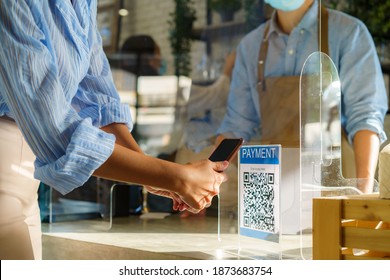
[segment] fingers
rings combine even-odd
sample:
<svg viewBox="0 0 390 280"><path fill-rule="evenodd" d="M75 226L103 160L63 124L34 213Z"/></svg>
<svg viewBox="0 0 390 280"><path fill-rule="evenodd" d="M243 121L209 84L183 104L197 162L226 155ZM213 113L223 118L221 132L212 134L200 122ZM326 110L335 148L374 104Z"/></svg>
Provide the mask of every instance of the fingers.
<svg viewBox="0 0 390 280"><path fill-rule="evenodd" d="M215 172L214 175L213 191L214 195L215 195L219 194L220 190L220 185L228 180L228 177L226 173L222 172Z"/></svg>
<svg viewBox="0 0 390 280"><path fill-rule="evenodd" d="M228 179L228 177L226 173L216 173L215 176L215 180L216 184L220 185L221 184L224 182L226 182Z"/></svg>
<svg viewBox="0 0 390 280"><path fill-rule="evenodd" d="M217 171L214 174L214 182L213 187L214 195L218 194L220 190L220 185L228 180L228 178L227 174L223 172L227 167L228 167L229 163L228 161L225 161L221 162L213 162L213 167L214 171Z"/></svg>
<svg viewBox="0 0 390 280"><path fill-rule="evenodd" d="M207 195L209 196L204 196L198 203L200 207L199 206L199 210L197 207L197 211L200 211L204 209L205 208L206 208L210 207L212 202L213 196L211 196Z"/></svg>
<svg viewBox="0 0 390 280"><path fill-rule="evenodd" d="M174 211L183 211L188 209L186 208L190 207L184 202L183 201L178 194L161 189L149 186L144 186L148 191L149 192L158 195L170 198L172 199L173 203L172 207Z"/></svg>
<svg viewBox="0 0 390 280"><path fill-rule="evenodd" d="M177 201L173 199L172 202L173 200L173 206L172 207L174 211L180 210L179 209L180 205Z"/></svg>
<svg viewBox="0 0 390 280"><path fill-rule="evenodd" d="M180 210L178 211L183 211L182 209L186 210L187 206L180 198L177 194L173 193L172 194L173 206L173 210L177 211Z"/></svg>
<svg viewBox="0 0 390 280"><path fill-rule="evenodd" d="M193 209L187 205L188 204L183 203L181 204L180 205L178 210L181 211L186 211L184 210L192 211L189 209Z"/></svg>
<svg viewBox="0 0 390 280"><path fill-rule="evenodd" d="M174 201L174 209L181 211L187 210L193 213L197 213L205 208L210 207L213 197L219 193L221 184L227 180L227 176L224 171L230 163L227 161L214 162L207 160L200 161L188 164L186 170L189 170L189 177L188 183L186 180L182 189L175 193L177 196L171 194L171 196Z"/></svg>
<svg viewBox="0 0 390 280"><path fill-rule="evenodd" d="M188 203L183 202L179 205L177 210L182 211L186 210L195 214L199 213L201 211L205 208L207 208L211 206L213 196L207 195L203 197L198 201L192 205L186 204Z"/></svg>

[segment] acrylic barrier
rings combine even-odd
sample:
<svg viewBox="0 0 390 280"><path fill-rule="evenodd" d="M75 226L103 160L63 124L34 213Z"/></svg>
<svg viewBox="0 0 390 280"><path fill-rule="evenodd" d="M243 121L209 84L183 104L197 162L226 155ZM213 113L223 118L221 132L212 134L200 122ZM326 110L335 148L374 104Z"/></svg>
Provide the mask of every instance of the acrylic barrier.
<svg viewBox="0 0 390 280"><path fill-rule="evenodd" d="M240 246L242 256L258 259L312 259L312 202L313 198L325 196L337 196L355 194L362 194L358 188L362 184L369 184L374 185L374 191L378 188L377 182L364 179L344 178L342 171L342 164L353 164L353 159L341 158L343 134L341 124L341 91L340 80L335 65L327 55L321 52L315 52L308 57L303 67L300 82L299 104L300 122L300 146L296 148L286 147L282 145L249 145L241 147L239 158L239 232L241 244L252 244L252 246Z"/></svg>
<svg viewBox="0 0 390 280"><path fill-rule="evenodd" d="M341 126L341 83L335 66L329 56L320 52L316 52L309 56L304 65L301 76L301 145L300 157L301 173L301 228L303 237L305 231L312 231L312 199L316 197L349 195L354 194L362 194L358 187L366 184L373 186L375 192L378 188L378 183L367 179L347 178L343 177L343 166L354 165L354 158L342 158L342 151L347 148L346 136ZM302 238L301 243L301 248L311 248L311 240ZM302 250L302 258L311 259L311 250Z"/></svg>

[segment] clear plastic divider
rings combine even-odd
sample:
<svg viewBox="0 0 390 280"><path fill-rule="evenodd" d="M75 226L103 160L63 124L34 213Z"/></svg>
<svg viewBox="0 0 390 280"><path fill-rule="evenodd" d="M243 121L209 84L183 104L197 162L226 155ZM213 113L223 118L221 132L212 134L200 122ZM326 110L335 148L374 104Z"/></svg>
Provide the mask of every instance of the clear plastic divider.
<svg viewBox="0 0 390 280"><path fill-rule="evenodd" d="M341 85L337 69L329 56L321 52L314 52L307 59L302 69L300 84L300 93L301 145L300 149L301 187L301 252L304 259L312 259L312 241L311 237L312 229L312 199L316 197L349 195L354 194L361 194L358 184L374 184L374 189L377 189L377 182L373 182L366 179L344 178L342 172L342 138L347 136L342 134L341 119Z"/></svg>

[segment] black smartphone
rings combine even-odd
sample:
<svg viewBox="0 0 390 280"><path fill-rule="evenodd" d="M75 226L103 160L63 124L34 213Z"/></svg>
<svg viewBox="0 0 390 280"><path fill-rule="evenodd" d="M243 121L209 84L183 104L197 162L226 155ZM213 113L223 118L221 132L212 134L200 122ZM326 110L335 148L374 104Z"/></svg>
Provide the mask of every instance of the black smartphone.
<svg viewBox="0 0 390 280"><path fill-rule="evenodd" d="M216 149L215 149L211 155L210 154L209 160L214 162L219 161L230 161L235 155L242 144L244 139L240 138L225 138L227 139L223 139Z"/></svg>

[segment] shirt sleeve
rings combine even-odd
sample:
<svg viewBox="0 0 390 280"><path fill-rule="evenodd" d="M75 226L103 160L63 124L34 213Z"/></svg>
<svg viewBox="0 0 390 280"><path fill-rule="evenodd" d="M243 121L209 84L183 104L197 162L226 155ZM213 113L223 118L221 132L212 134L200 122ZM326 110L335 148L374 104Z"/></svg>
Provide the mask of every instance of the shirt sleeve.
<svg viewBox="0 0 390 280"><path fill-rule="evenodd" d="M130 130L133 128L129 106L125 104L121 104L120 98L114 83L108 61L102 46L102 40L96 25L96 21L93 21L90 39L92 43L92 50L90 64L87 75L84 78L79 85L77 93L73 99L72 102L73 107L78 108L79 114L82 118L92 118L93 124L94 126L101 127L113 123L124 123L128 126Z"/></svg>
<svg viewBox="0 0 390 280"><path fill-rule="evenodd" d="M260 123L259 114L256 110L255 104L259 102L257 93L252 94L251 86L249 77L256 75L248 68L248 60L254 59L250 54L256 52L250 49L255 44L246 44L241 42L237 50L237 56L233 72L227 106L227 111L220 127L217 132L217 134L222 134L228 137L242 137L245 141L249 141L259 130Z"/></svg>
<svg viewBox="0 0 390 280"><path fill-rule="evenodd" d="M59 81L57 60L53 52L51 43L47 36L48 30L40 29L37 24L30 6L25 1L8 1L8 4L0 3L0 37L2 41L2 47L0 51L0 86L3 97L12 115L16 121L30 147L36 156L35 167L35 177L64 194L83 184L91 175L112 153L115 141L115 137L93 126L90 118L82 119L77 112L71 105L70 95L64 92Z"/></svg>
<svg viewBox="0 0 390 280"><path fill-rule="evenodd" d="M368 30L362 22L358 20L357 24L350 25L349 35L340 40L340 61L338 62L340 66L339 72L341 84L343 120L350 144L352 143L354 135L361 130L369 130L377 133L382 143L387 139L386 135L383 128L384 118L388 108L387 96L380 64L374 43Z"/></svg>

